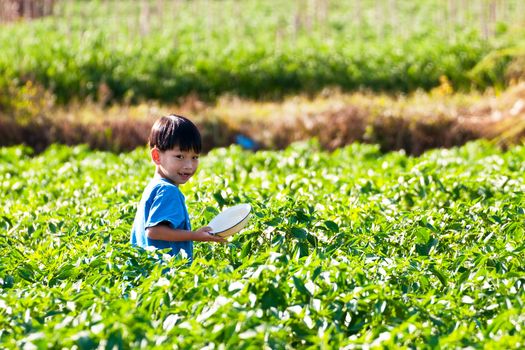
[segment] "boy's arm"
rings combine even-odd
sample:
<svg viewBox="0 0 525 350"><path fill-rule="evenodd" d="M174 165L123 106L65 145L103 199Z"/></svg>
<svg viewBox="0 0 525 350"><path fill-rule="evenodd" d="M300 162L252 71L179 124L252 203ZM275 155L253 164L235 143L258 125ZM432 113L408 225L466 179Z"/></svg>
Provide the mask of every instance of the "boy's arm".
<svg viewBox="0 0 525 350"><path fill-rule="evenodd" d="M226 242L225 238L209 234L213 230L209 227L203 227L195 231L191 231L178 229L171 229L168 225L160 224L146 229L146 234L148 238L156 240L173 241L201 241L222 242Z"/></svg>

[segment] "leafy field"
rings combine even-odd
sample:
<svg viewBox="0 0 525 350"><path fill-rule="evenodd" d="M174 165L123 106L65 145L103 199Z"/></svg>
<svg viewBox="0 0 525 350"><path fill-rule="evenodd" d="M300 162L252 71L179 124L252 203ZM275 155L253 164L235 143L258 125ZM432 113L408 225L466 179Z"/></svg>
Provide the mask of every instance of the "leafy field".
<svg viewBox="0 0 525 350"><path fill-rule="evenodd" d="M439 85L440 77L446 75L456 89L484 88L505 83L505 70L513 55L496 56L488 69L477 70L475 75L468 75L492 50L513 45L500 36L516 23L495 23L496 36L487 41L477 26L482 13L468 13L469 18L462 23L446 20L446 5L443 1L429 0L415 3L384 1L360 1L361 7L346 1L320 1L315 3L326 8L311 9L311 4L301 9L300 2L286 1L177 1L159 2L153 1L66 1L56 17L1 26L0 34L0 88L17 87L31 81L52 91L61 102L87 98L114 101L137 101L153 99L171 102L178 97L196 93L205 98L214 98L223 94L232 94L251 98L278 97L299 92L319 93L323 88L336 86L344 90L365 89L402 92L431 88ZM518 6L519 1L513 0L508 4L509 13ZM145 3L152 7L147 12L142 9ZM166 7L158 10L158 2Z"/></svg>
<svg viewBox="0 0 525 350"><path fill-rule="evenodd" d="M283 151L249 153L236 148L216 149L204 157L199 175L183 188L195 228L207 223L220 208L242 202L251 202L255 213L246 229L226 245L196 244L195 263L187 267L183 261L131 248L127 242L136 204L152 170L145 148L119 155L55 145L36 157L23 147L0 148L0 248L0 342L4 348L68 348L76 345L79 349L104 348L188 348L262 348L263 343L272 348L358 348L362 345L429 348L522 348L525 344L525 242L525 146L517 146L503 153L486 142L470 143L461 148L432 151L414 159L399 152L381 154L375 146L355 144L328 154L319 150L315 142L295 144Z"/></svg>

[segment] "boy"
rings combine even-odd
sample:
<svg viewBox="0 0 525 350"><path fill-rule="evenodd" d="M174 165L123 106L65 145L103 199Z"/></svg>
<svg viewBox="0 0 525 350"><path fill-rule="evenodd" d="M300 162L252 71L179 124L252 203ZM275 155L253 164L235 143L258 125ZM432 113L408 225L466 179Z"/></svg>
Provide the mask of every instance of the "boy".
<svg viewBox="0 0 525 350"><path fill-rule="evenodd" d="M156 168L154 177L144 190L135 218L131 234L131 244L145 248L150 246L160 249L171 248L170 255L175 255L183 251L192 262L193 252L193 241L225 242L224 238L211 235L211 227L203 227L195 231L191 230L189 217L185 203L185 198L179 189L179 185L186 183L195 173L198 166L201 149L201 137L199 131L191 121L184 117L176 115L170 115L161 118L155 122L150 132L149 143L151 158Z"/></svg>

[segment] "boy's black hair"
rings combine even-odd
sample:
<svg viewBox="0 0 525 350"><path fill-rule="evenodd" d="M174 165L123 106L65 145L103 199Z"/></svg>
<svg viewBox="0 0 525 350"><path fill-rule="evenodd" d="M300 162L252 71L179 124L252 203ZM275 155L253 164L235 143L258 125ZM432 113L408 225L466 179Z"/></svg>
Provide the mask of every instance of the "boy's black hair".
<svg viewBox="0 0 525 350"><path fill-rule="evenodd" d="M151 130L149 138L149 149L156 148L162 151L170 150L178 146L182 152L192 150L197 153L200 153L202 148L201 136L196 126L188 119L179 115L172 114L167 116L162 117L155 122Z"/></svg>

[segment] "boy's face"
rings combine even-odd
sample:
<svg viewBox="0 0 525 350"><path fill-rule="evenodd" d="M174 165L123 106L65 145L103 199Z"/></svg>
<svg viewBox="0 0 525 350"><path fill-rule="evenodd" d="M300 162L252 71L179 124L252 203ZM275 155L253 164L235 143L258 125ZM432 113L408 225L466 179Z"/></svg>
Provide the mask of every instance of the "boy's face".
<svg viewBox="0 0 525 350"><path fill-rule="evenodd" d="M196 172L199 162L199 154L192 150L186 151L181 151L179 147L175 147L174 149L163 151L158 150L156 147L151 150L151 156L153 161L157 167L157 173L161 176L168 179L177 185L185 184Z"/></svg>

